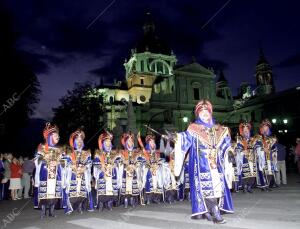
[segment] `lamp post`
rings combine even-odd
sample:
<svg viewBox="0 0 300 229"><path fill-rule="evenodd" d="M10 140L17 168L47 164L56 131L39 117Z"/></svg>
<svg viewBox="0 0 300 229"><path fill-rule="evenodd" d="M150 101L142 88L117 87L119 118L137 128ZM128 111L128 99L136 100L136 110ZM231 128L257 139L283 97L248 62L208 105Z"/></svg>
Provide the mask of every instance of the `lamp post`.
<svg viewBox="0 0 300 229"><path fill-rule="evenodd" d="M182 124L182 131L183 131L187 128L187 124L189 120L190 119L186 116L184 116L181 118Z"/></svg>
<svg viewBox="0 0 300 229"><path fill-rule="evenodd" d="M182 118L182 121L185 123L189 122L188 121L188 116L187 118L186 116Z"/></svg>
<svg viewBox="0 0 300 229"><path fill-rule="evenodd" d="M279 119L277 118L272 118L271 121L275 128L278 132L279 133L284 134L288 133L288 129L287 128L289 122L288 118Z"/></svg>

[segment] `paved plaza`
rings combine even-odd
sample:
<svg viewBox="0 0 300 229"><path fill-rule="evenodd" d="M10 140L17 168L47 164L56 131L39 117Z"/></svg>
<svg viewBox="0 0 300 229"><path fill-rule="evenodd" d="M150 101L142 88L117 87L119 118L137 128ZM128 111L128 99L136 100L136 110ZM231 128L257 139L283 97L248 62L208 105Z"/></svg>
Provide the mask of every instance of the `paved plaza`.
<svg viewBox="0 0 300 229"><path fill-rule="evenodd" d="M77 212L69 216L64 214L62 210L56 211L57 217L51 218L39 219L39 210L34 210L31 200L7 201L0 202L1 229L6 228L44 229L49 228L80 229L89 228L95 229L102 228L108 228L112 229L117 228L125 229L136 228L143 229L166 228L214 228L218 227L225 228L256 228L273 229L280 228L285 229L300 228L300 184L297 176L290 176L288 186L277 188L270 192L262 192L256 188L254 194L244 193L234 193L233 197L235 208L235 214L223 216L227 222L225 225L216 225L205 220L194 220L190 219L190 205L189 201L177 202L171 205L167 204L154 204L147 206L139 206L134 209L125 209L121 207L115 208L111 211L105 210L102 212L85 212L81 215Z"/></svg>

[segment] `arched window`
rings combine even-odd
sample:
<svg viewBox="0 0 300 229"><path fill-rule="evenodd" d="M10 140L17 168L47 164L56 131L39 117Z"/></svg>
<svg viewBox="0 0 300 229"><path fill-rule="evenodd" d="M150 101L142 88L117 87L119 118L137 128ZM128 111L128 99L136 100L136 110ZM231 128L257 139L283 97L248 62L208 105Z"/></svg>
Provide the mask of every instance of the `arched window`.
<svg viewBox="0 0 300 229"><path fill-rule="evenodd" d="M150 71L152 72L156 72L158 74L169 74L170 70L168 69L170 68L168 64L164 61L160 60L155 60L150 63Z"/></svg>
<svg viewBox="0 0 300 229"><path fill-rule="evenodd" d="M144 72L144 62L145 61L141 60L141 72Z"/></svg>
<svg viewBox="0 0 300 229"><path fill-rule="evenodd" d="M110 102L111 104L115 101L114 100L113 96L110 96L109 100L109 104Z"/></svg>
<svg viewBox="0 0 300 229"><path fill-rule="evenodd" d="M200 100L199 88L193 88L194 96L194 100Z"/></svg>
<svg viewBox="0 0 300 229"><path fill-rule="evenodd" d="M162 74L164 73L163 68L163 63L161 62L157 62L157 73Z"/></svg>
<svg viewBox="0 0 300 229"><path fill-rule="evenodd" d="M200 100L200 98L202 94L200 90L201 86L202 85L198 82L194 82L192 83L193 93L193 99L196 100Z"/></svg>

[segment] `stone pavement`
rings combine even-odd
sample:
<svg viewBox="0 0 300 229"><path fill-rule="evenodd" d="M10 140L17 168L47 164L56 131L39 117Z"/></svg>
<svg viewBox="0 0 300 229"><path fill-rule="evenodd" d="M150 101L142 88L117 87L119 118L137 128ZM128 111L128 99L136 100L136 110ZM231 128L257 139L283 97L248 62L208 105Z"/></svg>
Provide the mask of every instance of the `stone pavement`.
<svg viewBox="0 0 300 229"><path fill-rule="evenodd" d="M39 217L39 211L33 209L31 200L7 201L0 201L0 228L16 228L35 229L58 228L71 229L90 228L94 229L103 228L109 228L113 229L118 228L125 229L138 228L143 229L166 228L214 228L218 227L223 228L257 228L272 229L281 228L285 229L300 228L300 187L299 178L294 175L289 177L288 186L277 188L270 192L261 192L257 188L253 194L245 193L234 193L233 197L235 208L235 214L231 214L223 215L227 222L225 225L216 225L205 220L194 220L190 219L190 205L189 201L177 202L171 205L167 204L154 204L147 206L139 206L134 209L125 209L121 207L115 208L111 211L105 210L100 213L96 211L91 213L87 212L81 214L75 213L69 216L63 214L63 210L56 211L57 218L46 218L42 221Z"/></svg>

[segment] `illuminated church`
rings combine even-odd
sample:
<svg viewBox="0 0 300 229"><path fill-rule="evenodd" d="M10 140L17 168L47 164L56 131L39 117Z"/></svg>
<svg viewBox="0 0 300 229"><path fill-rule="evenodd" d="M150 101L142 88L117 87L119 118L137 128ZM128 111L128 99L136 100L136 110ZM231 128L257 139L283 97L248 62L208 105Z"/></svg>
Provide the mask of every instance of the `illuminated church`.
<svg viewBox="0 0 300 229"><path fill-rule="evenodd" d="M120 82L116 82L112 85L100 85L100 87L94 89L93 96L103 96L103 117L101 117L102 122L107 124L107 128L119 132L127 130L135 131L140 130L144 134L146 130L144 125L149 125L155 129L162 131L165 129L177 131L184 130L187 126L194 118L193 109L196 103L201 99L205 98L210 100L214 106L214 116L217 122L228 125L234 129L241 119L253 122L255 128L257 128L261 119L267 117L273 120L272 113L272 109L277 110L276 105L271 102L283 97L275 93L272 69L261 49L255 72L256 84L256 88L253 90L248 83L241 83L240 93L238 97L233 98L230 88L223 72L221 70L219 75L216 75L213 69L209 69L205 67L193 60L190 64L184 65L180 65L174 52L170 49L166 43L157 36L154 23L151 19L151 15L148 12L146 21L143 27L144 33L142 37L131 51L131 56L124 62L125 74L124 81ZM298 96L300 92L292 92ZM272 108L265 108L269 106Z"/></svg>

